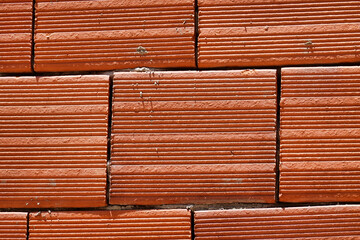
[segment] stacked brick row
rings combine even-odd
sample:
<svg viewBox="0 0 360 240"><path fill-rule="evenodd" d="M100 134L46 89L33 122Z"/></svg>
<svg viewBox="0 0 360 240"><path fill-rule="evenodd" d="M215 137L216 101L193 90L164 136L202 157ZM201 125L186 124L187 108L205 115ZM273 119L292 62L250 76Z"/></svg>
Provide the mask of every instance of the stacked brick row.
<svg viewBox="0 0 360 240"><path fill-rule="evenodd" d="M359 239L360 231L359 213L360 209L358 205L340 205L336 206L277 208L262 208L227 210L195 211L194 222L194 232L191 229L191 214L187 209L165 210L139 210L85 211L40 212L28 214L22 213L0 213L0 239L6 239L32 240L59 239L117 239L121 240L134 239L165 239L190 240L194 234L196 239L204 240L219 239L223 240L240 239Z"/></svg>
<svg viewBox="0 0 360 240"><path fill-rule="evenodd" d="M355 66L360 59L358 43L360 35L360 6L357 1L343 0L275 0L179 0L167 1L57 0L3 0L0 4L0 101L0 239L214 239L360 239L360 206L345 204L360 200L360 67ZM234 203L257 203L261 208L222 210L197 210L230 206ZM311 202L329 206L285 207L287 203L304 205ZM340 65L319 67L309 65L331 64ZM195 205L195 211L185 205Z"/></svg>
<svg viewBox="0 0 360 240"><path fill-rule="evenodd" d="M332 1L328 0L278 0L273 2L266 0L198 0L198 12L195 11L195 0L158 1L154 0L115 1L109 0L93 1L57 0L20 0L5 0L0 2L1 19L4 23L0 30L0 60L1 72L30 72L32 67L35 72L47 72L96 71L130 68L141 66L156 68L182 68L193 69L198 64L198 68L277 66L307 64L345 63L356 62L360 60L359 38L360 6L357 1L343 0ZM195 15L198 15L198 25L195 29ZM32 27L32 14L34 14L34 24Z"/></svg>

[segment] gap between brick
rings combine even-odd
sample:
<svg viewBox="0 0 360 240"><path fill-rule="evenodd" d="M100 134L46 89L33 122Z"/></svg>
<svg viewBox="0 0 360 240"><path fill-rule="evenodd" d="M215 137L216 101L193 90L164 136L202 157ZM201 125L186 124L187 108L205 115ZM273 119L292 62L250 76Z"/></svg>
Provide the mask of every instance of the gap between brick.
<svg viewBox="0 0 360 240"><path fill-rule="evenodd" d="M276 105L276 161L275 172L276 176L275 187L275 203L279 203L280 181L280 110L281 90L281 68L277 68L276 71L276 78L277 82L276 87L277 91L276 92L276 100L277 98Z"/></svg>
<svg viewBox="0 0 360 240"><path fill-rule="evenodd" d="M194 71L218 71L245 70L252 69L256 70L269 69L279 69L291 67L295 68L298 67L308 67L306 68L315 67L334 67L349 66L356 67L360 65L360 62L353 62L351 63L339 63L323 64L295 65L273 66L259 66L253 67L255 66L235 67L225 67L203 68L152 68L153 71ZM24 73L0 73L0 76L34 76L34 73L39 77L44 76L54 76L77 75L88 75L109 74L109 72L133 72L135 68L127 69L101 70L95 71L80 71L58 72L44 72Z"/></svg>
<svg viewBox="0 0 360 240"><path fill-rule="evenodd" d="M35 67L34 69L35 59L35 40L34 42L35 36L35 24L36 24L35 20L36 16L35 9L36 0L33 0L32 5L32 24L31 41L31 63L30 61L31 69L32 73L35 73Z"/></svg>
<svg viewBox="0 0 360 240"><path fill-rule="evenodd" d="M191 216L190 222L191 226L191 239L194 240L195 240L195 221L194 212L191 208L190 212Z"/></svg>
<svg viewBox="0 0 360 240"><path fill-rule="evenodd" d="M29 240L29 226L30 216L29 218L30 213L28 211L27 215L27 219L26 217L27 221L27 227L26 236L26 240Z"/></svg>
<svg viewBox="0 0 360 240"><path fill-rule="evenodd" d="M107 158L106 177L106 200L108 206L110 203L110 176L111 152L111 142L112 122L112 112L113 92L113 88L114 72L110 72L112 73L109 76L109 85L108 104L108 129L107 136Z"/></svg>
<svg viewBox="0 0 360 240"><path fill-rule="evenodd" d="M200 69L198 67L198 45L199 27L199 15L198 0L195 0L194 5L194 39L195 47L194 45L195 53L195 63L196 69Z"/></svg>

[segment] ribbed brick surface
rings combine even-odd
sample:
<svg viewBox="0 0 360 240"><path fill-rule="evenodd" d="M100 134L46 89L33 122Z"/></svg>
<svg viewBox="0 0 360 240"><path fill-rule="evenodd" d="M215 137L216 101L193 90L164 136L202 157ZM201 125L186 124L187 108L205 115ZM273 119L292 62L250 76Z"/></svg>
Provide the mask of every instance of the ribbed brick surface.
<svg viewBox="0 0 360 240"><path fill-rule="evenodd" d="M116 73L114 80L111 173L110 203L115 204L155 204L233 202L273 202L275 186L275 129L276 107L276 82L274 70L246 70L242 71L176 72L136 73Z"/></svg>
<svg viewBox="0 0 360 240"><path fill-rule="evenodd" d="M0 1L0 73L16 72L20 72L22 73L31 71L31 44L32 22L32 0L8 0L4 1Z"/></svg>
<svg viewBox="0 0 360 240"><path fill-rule="evenodd" d="M359 41L360 6L358 1L338 0L334 1L326 0L279 0L275 1L261 0L199 0L199 66L205 68L210 67L233 66L262 66L308 64L316 64L350 62L355 62L360 60L358 41Z"/></svg>
<svg viewBox="0 0 360 240"><path fill-rule="evenodd" d="M23 213L17 212L19 213L7 212L1 212L0 215L0 239L5 240L9 239L14 240L26 240L27 234L27 213Z"/></svg>
<svg viewBox="0 0 360 240"><path fill-rule="evenodd" d="M152 0L114 1L110 0L90 1L70 1L60 0L55 2L50 0L37 0L36 8L35 65L35 70L43 72L53 71L106 70L143 66L152 67L195 67L194 44L194 0L176 0L160 1Z"/></svg>
<svg viewBox="0 0 360 240"><path fill-rule="evenodd" d="M353 240L360 239L360 224L359 220L360 210L360 206L347 206L306 207L292 208L247 209L237 210L201 211L195 212L195 240L209 240L218 239L222 240L245 239L298 239L307 240L314 239L341 240L339 239Z"/></svg>
<svg viewBox="0 0 360 240"><path fill-rule="evenodd" d="M152 240L162 239L191 240L190 212L186 210L143 210L133 211L102 211L80 212L52 212L34 213L30 214L29 240L45 240L66 239L70 240L91 239L103 240L108 239L124 240L147 239Z"/></svg>
<svg viewBox="0 0 360 240"><path fill-rule="evenodd" d="M360 163L360 130L360 67L329 67L325 68L287 68L282 71L281 129L280 200L288 202L316 202L349 201L360 201Z"/></svg>
<svg viewBox="0 0 360 240"><path fill-rule="evenodd" d="M108 76L93 75L89 76L33 77L0 77L0 146L0 207L4 208L63 207L93 207L105 205L106 167L107 145L107 121L109 80Z"/></svg>

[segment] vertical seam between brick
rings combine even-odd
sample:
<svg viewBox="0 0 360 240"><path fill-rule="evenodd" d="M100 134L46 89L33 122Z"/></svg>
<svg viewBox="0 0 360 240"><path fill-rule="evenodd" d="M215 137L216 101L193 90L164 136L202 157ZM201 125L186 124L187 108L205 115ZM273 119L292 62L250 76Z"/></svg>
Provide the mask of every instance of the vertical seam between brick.
<svg viewBox="0 0 360 240"><path fill-rule="evenodd" d="M279 204L279 198L280 178L280 150L280 110L281 90L281 68L277 68L276 71L276 75L277 85L276 90L277 88L276 95L276 100L277 98L276 105L276 161L275 172L276 176L275 189L275 202Z"/></svg>
<svg viewBox="0 0 360 240"><path fill-rule="evenodd" d="M191 223L190 221L191 227L191 239L194 240L195 240L195 221L194 212L192 208L190 211L191 217L190 219Z"/></svg>
<svg viewBox="0 0 360 240"><path fill-rule="evenodd" d="M114 72L112 72L109 77L109 87L108 106L108 123L107 142L107 155L106 174L106 202L108 207L110 203L110 178L111 170L110 172L111 154L111 143L112 119L112 112L113 92L113 86Z"/></svg>
<svg viewBox="0 0 360 240"><path fill-rule="evenodd" d="M36 3L36 0L33 0L32 5L32 24L31 41L31 58L30 65L32 73L35 73L35 66L34 68L35 60L35 28L36 20L35 22L36 15L35 11L36 11L35 7Z"/></svg>
<svg viewBox="0 0 360 240"><path fill-rule="evenodd" d="M28 211L26 219L27 223L26 222L27 227L26 232L26 240L29 240L29 223L30 219L29 214L30 214Z"/></svg>
<svg viewBox="0 0 360 240"><path fill-rule="evenodd" d="M196 69L200 69L198 67L198 45L199 29L198 25L199 21L199 15L198 4L198 0L194 0L194 19L195 23L194 24L194 32L195 54L195 63Z"/></svg>

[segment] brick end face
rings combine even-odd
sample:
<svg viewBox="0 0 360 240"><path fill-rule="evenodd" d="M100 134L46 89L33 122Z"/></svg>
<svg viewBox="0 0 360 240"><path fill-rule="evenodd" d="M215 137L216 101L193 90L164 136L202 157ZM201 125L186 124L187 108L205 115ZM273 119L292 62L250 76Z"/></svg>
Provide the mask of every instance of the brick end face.
<svg viewBox="0 0 360 240"><path fill-rule="evenodd" d="M31 60L32 38L32 16L33 0L20 0L18 1L4 1L0 2L1 21L0 36L0 73L31 73Z"/></svg>
<svg viewBox="0 0 360 240"><path fill-rule="evenodd" d="M84 76L34 77L0 77L0 85L3 105L1 109L0 122L0 173L1 179L0 208L49 208L98 207L105 206L106 184L108 92L109 86L109 77L98 75Z"/></svg>
<svg viewBox="0 0 360 240"><path fill-rule="evenodd" d="M326 64L356 63L360 60L359 49L357 42L359 38L359 26L360 20L357 16L360 12L359 4L355 1L330 1L300 0L294 1L284 0L271 2L266 0L254 1L245 0L225 1L204 0L199 2L199 19L198 64L200 68L227 67L248 67Z"/></svg>
<svg viewBox="0 0 360 240"><path fill-rule="evenodd" d="M176 210L152 210L108 211L72 212L42 212L30 214L29 233L29 240L49 240L62 238L65 239L87 239L91 238L102 239L106 239L115 238L121 240L134 239L166 239L187 240L191 240L191 233L190 212L181 208Z"/></svg>
<svg viewBox="0 0 360 240"><path fill-rule="evenodd" d="M99 71L141 67L164 68L195 68L194 5L194 1L154 1L150 0L144 1L79 1L69 4L68 1L38 1L36 7L35 54L35 70L39 72L82 71Z"/></svg>
<svg viewBox="0 0 360 240"><path fill-rule="evenodd" d="M359 206L355 205L343 206L339 205L337 206L303 207L283 208L271 208L228 210L200 211L195 211L195 240L203 240L218 239L222 240L237 239L279 239L283 238L292 239L328 239L333 240L344 239L348 240L353 239L360 239L360 223L356 220L360 211Z"/></svg>
<svg viewBox="0 0 360 240"><path fill-rule="evenodd" d="M114 87L111 170L110 201L113 204L128 204L135 203L141 205L202 203L249 202L273 203L275 191L275 130L276 108L276 82L274 70L243 70L245 71L173 72L135 73L115 73Z"/></svg>
<svg viewBox="0 0 360 240"><path fill-rule="evenodd" d="M333 202L360 201L360 190L357 185L359 169L358 159L359 149L359 103L360 95L357 87L360 82L360 67L318 67L316 68L286 68L282 70L282 95L281 106L280 179L280 200L286 202Z"/></svg>

